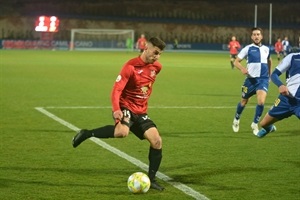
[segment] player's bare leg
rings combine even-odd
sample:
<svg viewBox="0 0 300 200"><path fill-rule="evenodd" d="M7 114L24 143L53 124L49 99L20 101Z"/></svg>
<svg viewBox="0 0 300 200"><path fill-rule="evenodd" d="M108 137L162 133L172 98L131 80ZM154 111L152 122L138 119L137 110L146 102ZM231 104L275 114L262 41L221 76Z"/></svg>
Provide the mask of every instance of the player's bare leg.
<svg viewBox="0 0 300 200"><path fill-rule="evenodd" d="M263 119L260 123L260 124L262 128L257 134L254 134L258 137L261 138L267 135L268 133L276 131L276 127L273 124L278 121L278 119L271 116L267 113Z"/></svg>

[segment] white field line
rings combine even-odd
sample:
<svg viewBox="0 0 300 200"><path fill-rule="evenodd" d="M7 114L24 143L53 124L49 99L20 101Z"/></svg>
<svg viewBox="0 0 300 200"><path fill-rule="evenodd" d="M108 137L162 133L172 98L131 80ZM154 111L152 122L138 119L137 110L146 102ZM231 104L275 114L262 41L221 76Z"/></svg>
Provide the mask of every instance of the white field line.
<svg viewBox="0 0 300 200"><path fill-rule="evenodd" d="M234 109L237 107L235 106L149 106L150 109ZM42 108L49 109L111 109L111 106L47 106L45 107ZM247 108L255 108L255 106L247 106Z"/></svg>
<svg viewBox="0 0 300 200"><path fill-rule="evenodd" d="M149 170L148 169L148 165L147 165L139 160L121 151L116 148L111 146L103 141L97 138L92 137L90 140L111 152L128 161L137 166L145 171ZM173 179L166 175L160 172L157 172L157 177L162 180L163 180L184 193L196 199L197 200L209 200L209 198L187 186L179 182L174 181ZM40 107L35 107L35 109L56 121L72 130L76 132L80 130L79 128L68 122L58 117L45 109L46 108Z"/></svg>

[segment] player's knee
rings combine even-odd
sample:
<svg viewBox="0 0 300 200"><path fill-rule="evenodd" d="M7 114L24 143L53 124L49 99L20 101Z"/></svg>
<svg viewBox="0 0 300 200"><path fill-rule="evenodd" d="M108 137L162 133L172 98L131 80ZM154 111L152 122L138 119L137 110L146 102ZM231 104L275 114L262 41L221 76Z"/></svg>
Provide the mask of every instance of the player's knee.
<svg viewBox="0 0 300 200"><path fill-rule="evenodd" d="M127 137L129 133L124 131L115 131L114 136L116 138L122 138Z"/></svg>
<svg viewBox="0 0 300 200"><path fill-rule="evenodd" d="M162 140L160 136L158 136L150 140L150 144L152 148L157 149L161 149L162 147Z"/></svg>
<svg viewBox="0 0 300 200"><path fill-rule="evenodd" d="M116 138L123 138L128 136L129 132L129 128L127 126L120 124L119 124L115 127L114 136Z"/></svg>
<svg viewBox="0 0 300 200"><path fill-rule="evenodd" d="M246 106L248 102L248 99L242 99L240 103L241 105L242 106Z"/></svg>

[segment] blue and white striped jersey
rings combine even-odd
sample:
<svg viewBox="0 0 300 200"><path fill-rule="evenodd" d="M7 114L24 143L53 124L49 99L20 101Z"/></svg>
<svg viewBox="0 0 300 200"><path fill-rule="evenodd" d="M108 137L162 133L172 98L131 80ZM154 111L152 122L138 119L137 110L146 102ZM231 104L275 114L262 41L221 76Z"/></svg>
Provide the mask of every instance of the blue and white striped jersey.
<svg viewBox="0 0 300 200"><path fill-rule="evenodd" d="M285 51L287 51L289 46L289 41L287 40L283 40L282 43L284 52Z"/></svg>
<svg viewBox="0 0 300 200"><path fill-rule="evenodd" d="M286 84L288 88L290 95L300 100L300 53L289 53L276 68L277 69L282 73L286 73Z"/></svg>
<svg viewBox="0 0 300 200"><path fill-rule="evenodd" d="M258 46L254 44L249 44L242 49L238 55L238 58L242 59L247 58L247 62L248 76L254 78L259 77L263 78L267 78L269 77L269 73L268 62L270 56L270 52L269 47L268 47L264 45Z"/></svg>

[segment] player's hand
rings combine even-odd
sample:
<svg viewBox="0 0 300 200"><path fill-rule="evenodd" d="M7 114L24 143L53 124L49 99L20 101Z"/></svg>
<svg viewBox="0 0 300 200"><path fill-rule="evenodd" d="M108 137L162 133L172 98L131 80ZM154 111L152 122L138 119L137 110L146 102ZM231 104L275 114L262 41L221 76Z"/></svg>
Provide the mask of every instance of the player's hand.
<svg viewBox="0 0 300 200"><path fill-rule="evenodd" d="M284 85L281 85L279 88L279 93L285 96L288 96L289 94L288 88Z"/></svg>
<svg viewBox="0 0 300 200"><path fill-rule="evenodd" d="M118 110L114 112L113 115L114 119L121 120L123 117L123 112L120 110Z"/></svg>
<svg viewBox="0 0 300 200"><path fill-rule="evenodd" d="M242 74L247 75L248 75L248 70L244 67L243 66L241 70Z"/></svg>

